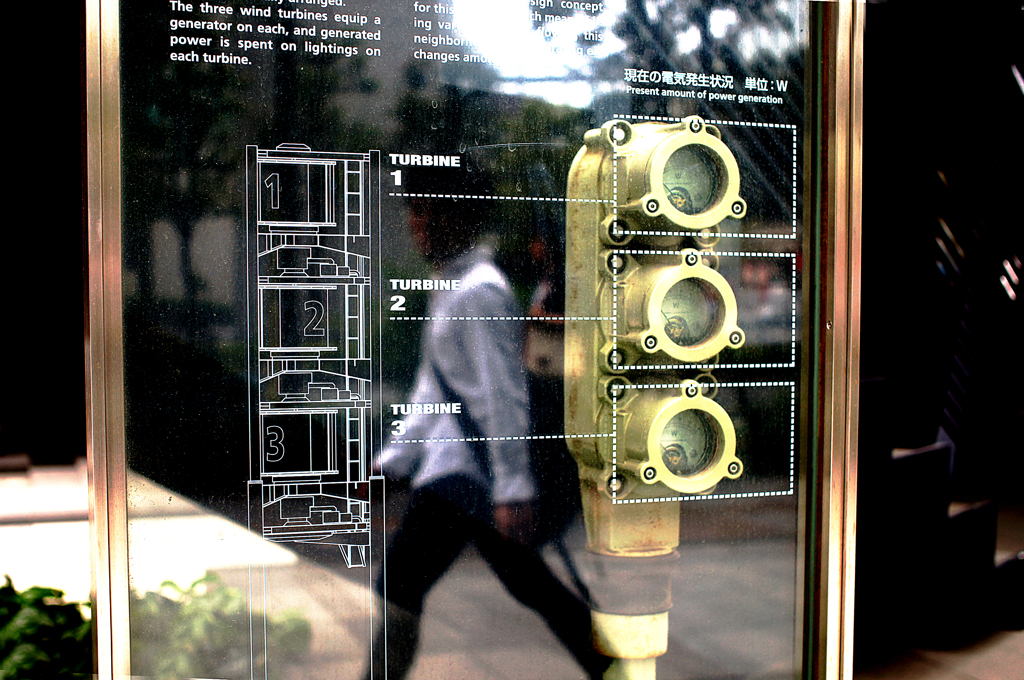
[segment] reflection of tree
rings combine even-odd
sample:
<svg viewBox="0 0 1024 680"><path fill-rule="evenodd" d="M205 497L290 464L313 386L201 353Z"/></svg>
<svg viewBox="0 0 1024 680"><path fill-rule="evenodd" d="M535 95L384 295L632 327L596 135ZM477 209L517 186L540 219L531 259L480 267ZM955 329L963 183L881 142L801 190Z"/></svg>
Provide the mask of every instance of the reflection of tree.
<svg viewBox="0 0 1024 680"><path fill-rule="evenodd" d="M247 365L245 266L246 145L272 148L291 141L326 150L365 150L380 147L379 133L348 118L339 97L373 92L375 85L366 75L366 59L265 52L252 67L170 62L166 40L153 40L170 17L166 4L130 0L122 4L122 59L123 267L137 279L134 292L129 286L124 319L126 435L128 465L164 485L244 521L245 493L238 483L239 463L248 457L245 369ZM222 237L237 240L226 251L239 254L239 261L220 261L217 265L235 273L237 286L229 304L204 301L202 280L192 258L200 227L212 217L228 217L233 225ZM178 300L157 300L154 231L159 223L167 224L179 242L171 254L180 270L183 292ZM217 338L215 328L231 327L234 342ZM229 2L236 7L252 3Z"/></svg>
<svg viewBox="0 0 1024 680"><path fill-rule="evenodd" d="M735 79L734 92L743 93L747 76L772 79L787 78L797 89L789 91L789 99L796 106L786 106L782 117L791 117L802 109L803 93L799 86L806 36L798 32L798 14L805 9L799 0L755 0L748 2L721 0L674 1L668 0L625 0L625 6L616 17L608 9L602 15L553 7L544 10L544 16L596 16L594 27L609 26L611 33L625 44L625 49L590 61L586 66L552 79L566 82L611 83L615 94L598 95L595 101L616 100L612 107L621 112L622 85L625 67L652 72L672 72L729 75ZM630 111L635 114L683 116L696 113L707 116L709 107L700 100L630 95ZM577 46L588 47L607 42L595 39L591 31L577 35ZM538 18L532 23L535 31L547 31L551 24ZM721 112L725 107L716 104L715 110Z"/></svg>
<svg viewBox="0 0 1024 680"><path fill-rule="evenodd" d="M794 40L788 46L789 50L773 50L770 45L759 45L758 40L791 33L796 29L791 12L796 5L786 0L760 0L740 4L727 0L705 0L701 2L649 2L645 0L627 0L626 10L614 28L615 34L627 44L630 66L651 71L671 71L726 74L735 77L740 92L746 76L790 78L799 87L802 56L800 44ZM634 95L631 102L634 113L665 115L674 99ZM716 11L731 12L732 24L717 38L712 31L712 16ZM679 37L694 31L697 35L697 48L687 52L681 50ZM697 101L697 110L686 112L707 115L707 105ZM802 91L792 91L791 100L802 106Z"/></svg>
<svg viewBox="0 0 1024 680"><path fill-rule="evenodd" d="M190 262L190 242L199 217L226 209L244 164L244 147L229 143L232 137L246 136L259 116L249 95L255 83L244 81L246 70L169 62L166 48L152 39L149 27L166 23L166 10L147 3L135 3L141 6L129 12L134 18L123 27L123 54L131 56L122 60L122 78L126 96L122 113L125 192L124 201L125 264L137 273L139 297L148 301L153 295L150 242L150 231L155 221L166 220L182 236L182 268L186 305L193 308L202 286Z"/></svg>
<svg viewBox="0 0 1024 680"><path fill-rule="evenodd" d="M326 55L314 57L282 52L248 54L258 62L250 67L170 62L166 42L153 40L154 26L167 26L169 11L165 5L130 1L121 14L129 18L122 27L122 75L124 102L122 112L124 184L124 263L137 277L136 300L186 338L202 341L208 324L233 322L232 315L244 315L244 298L239 299L234 309L215 308L199 301L204 285L192 261L192 244L199 222L215 215L229 215L239 226L244 223L245 146L252 143L268 148L284 142L302 142L314 148L370 148L375 135L364 126L347 122L338 98L347 93L371 93L376 86L366 75L366 57L336 58ZM184 291L181 301L155 305L151 240L153 225L163 220L180 238L180 270ZM244 239L244 228L238 227L238 239Z"/></svg>
<svg viewBox="0 0 1024 680"><path fill-rule="evenodd" d="M443 85L435 89L419 89L413 86L400 98L397 117L403 124L396 136L398 147L430 153L458 153L466 159L470 172L483 173L494 195L539 198L559 198L564 196L564 180L584 134L592 125L588 113L569 107L552 105L541 100L478 90L466 91L453 85ZM530 260L530 245L539 235L557 250L564 230L564 205L558 202L507 200L497 200L490 207L490 226L499 236L499 259L513 283L527 288L535 284L539 273L536 263ZM420 66L411 65L407 77L414 84L419 82Z"/></svg>

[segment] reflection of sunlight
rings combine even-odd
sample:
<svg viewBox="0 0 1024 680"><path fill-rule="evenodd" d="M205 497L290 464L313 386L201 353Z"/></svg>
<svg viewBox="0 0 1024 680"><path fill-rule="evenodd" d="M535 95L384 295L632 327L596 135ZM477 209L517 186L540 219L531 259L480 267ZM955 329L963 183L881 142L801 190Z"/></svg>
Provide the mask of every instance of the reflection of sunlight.
<svg viewBox="0 0 1024 680"><path fill-rule="evenodd" d="M610 83L600 83L588 80L544 80L532 82L507 82L500 85L497 90L505 94L540 98L551 104L582 107L588 105L594 96L607 93L617 89Z"/></svg>
<svg viewBox="0 0 1024 680"><path fill-rule="evenodd" d="M163 581L170 580L185 588L208 572L229 569L247 569L251 565L285 566L296 564L297 556L283 547L263 540L243 527L211 513L205 513L200 515L180 517L149 517L133 519L129 522L129 570L131 586L141 592L159 590Z"/></svg>
<svg viewBox="0 0 1024 680"><path fill-rule="evenodd" d="M593 62L625 50L625 44L611 31L615 21L625 9L625 0L606 0L604 12L594 17L579 13L557 21L543 22L535 29L530 10L535 11L542 17L552 10L532 7L527 3L499 4L485 0L454 0L454 20L460 36L474 45L474 51L485 57L505 82L499 89L503 92L543 97L552 103L585 106L591 101L597 89L589 78L593 73ZM576 40L585 33L599 34L602 39L582 46ZM592 49L592 54L580 53L588 47Z"/></svg>
<svg viewBox="0 0 1024 680"><path fill-rule="evenodd" d="M778 24L760 25L745 28L741 25L737 45L741 56L745 61L752 62L758 59L763 51L778 56L793 50L798 50L806 39L806 35L784 30ZM798 0L778 0L774 8L780 15L785 16L796 26L804 26L804 20L801 16L806 10ZM712 15L712 33L714 33L714 16L717 11L725 12L725 10L716 10Z"/></svg>
<svg viewBox="0 0 1024 680"><path fill-rule="evenodd" d="M179 299L183 298L185 293L184 284L181 268L181 238L179 232L169 222L159 221L153 225L151 233L152 244L153 280L153 291L156 298Z"/></svg>
<svg viewBox="0 0 1024 680"><path fill-rule="evenodd" d="M90 574L89 567L90 543L89 526L87 521L71 522L49 522L6 526L0 527L0 534L6 554L2 574L9 575L15 588L22 591L31 586L53 587L65 592L65 601L72 602L88 601L90 596Z"/></svg>
<svg viewBox="0 0 1024 680"><path fill-rule="evenodd" d="M676 36L677 42L677 48L680 54L688 54L697 49L700 45L701 39L699 30L696 25L691 25L684 31Z"/></svg>
<svg viewBox="0 0 1024 680"><path fill-rule="evenodd" d="M165 580L170 580L185 588L208 572L229 569L248 569L250 565L287 566L297 563L296 555L280 545L263 540L259 535L135 473L128 473L128 552L130 586L140 591L158 591Z"/></svg>
<svg viewBox="0 0 1024 680"><path fill-rule="evenodd" d="M723 38L726 34L729 28L738 22L738 17L736 13L731 7L727 9L716 9L711 12L708 19L709 23L709 29L712 36L717 39Z"/></svg>
<svg viewBox="0 0 1024 680"><path fill-rule="evenodd" d="M203 284L199 294L201 300L214 303L231 304L234 299L239 264L242 260L240 253L241 244L235 235L238 231L238 226L231 218L205 216L195 223L190 249L193 267Z"/></svg>
<svg viewBox="0 0 1024 680"><path fill-rule="evenodd" d="M15 589L23 590L32 586L52 587L64 591L66 601L88 601L90 592L90 536L88 518L89 500L86 459L82 456L72 466L33 466L26 472L7 472L0 475L0 581L4 574L10 575Z"/></svg>
<svg viewBox="0 0 1024 680"><path fill-rule="evenodd" d="M779 31L774 31L764 26L759 26L754 29L745 31L741 36L739 42L739 48L742 55L747 61L754 61L760 52L770 52L776 54L785 54L796 46L796 42L791 34Z"/></svg>

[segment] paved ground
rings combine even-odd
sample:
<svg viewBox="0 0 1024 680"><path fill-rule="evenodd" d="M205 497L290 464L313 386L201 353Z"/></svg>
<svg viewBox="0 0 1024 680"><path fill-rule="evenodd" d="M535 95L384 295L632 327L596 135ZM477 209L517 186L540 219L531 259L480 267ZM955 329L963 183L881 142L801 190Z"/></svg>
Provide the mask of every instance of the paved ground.
<svg viewBox="0 0 1024 680"><path fill-rule="evenodd" d="M287 609L300 610L314 629L313 645L307 662L287 668L286 677L310 679L358 679L364 666L371 632L370 614L380 612L369 582L374 569L348 569L329 548L314 547L301 550L303 556L261 541L238 526L210 514L139 478L130 482L134 521L132 525L132 580L138 589L156 589L165 578L186 584L209 568L232 586L248 591L254 582L253 603L273 616ZM738 535L708 541L708 529L694 528L680 549L681 557L672 588L675 603L670 616L670 650L659 662L661 676L675 678L789 677L794 652L795 542L780 537L788 520L784 512L774 519L770 516L752 515L745 532L761 538ZM584 676L538 615L515 602L473 549L468 549L428 595L421 644L412 679L444 678L448 680L572 679ZM690 520L707 528L715 510L702 506L687 509ZM572 554L583 550L582 524L577 524L567 538ZM545 555L555 571L564 573L561 562L550 548ZM248 564L267 566L262 585Z"/></svg>
<svg viewBox="0 0 1024 680"><path fill-rule="evenodd" d="M313 626L312 649L302 663L277 667L285 678L346 680L360 678L371 633L370 613L377 607L369 585L371 569L347 569L329 552L305 551L304 556L261 540L239 526L140 478L131 478L130 493L133 510L131 575L135 588L155 591L166 578L185 585L212 569L229 585L250 593L250 584L263 585L250 599L273 616L286 609L298 609ZM674 579L669 652L658 661L660 678L791 678L794 649L794 542L786 538L791 517L786 507L769 504L758 507L688 507L679 569ZM421 647L411 679L554 680L581 678L582 674L538 616L513 601L474 551L467 550L431 593L427 602ZM17 587L39 584L62 586L71 600L88 598L88 533L84 466L0 474L0 571L11 574ZM885 678L991 680L1017 677L1024 658L1024 636L1018 632L994 635L968 649L948 652L913 650L857 675L866 680ZM573 552L581 550L582 532L578 525L566 541ZM733 512L729 532L716 527L714 517ZM560 563L552 553L546 556L557 571Z"/></svg>

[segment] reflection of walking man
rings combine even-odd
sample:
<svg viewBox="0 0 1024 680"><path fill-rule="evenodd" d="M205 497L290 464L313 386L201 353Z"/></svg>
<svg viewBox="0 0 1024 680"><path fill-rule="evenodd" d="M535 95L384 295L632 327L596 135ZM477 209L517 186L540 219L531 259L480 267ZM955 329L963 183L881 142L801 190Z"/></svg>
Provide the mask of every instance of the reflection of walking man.
<svg viewBox="0 0 1024 680"><path fill-rule="evenodd" d="M528 399L521 344L521 323L508 281L494 263L490 247L476 243L479 201L414 200L410 225L418 245L435 269L435 279L461 282L457 290L431 292L417 376L411 404L461 403L461 413L414 415L405 420L405 433L396 437L381 454L381 466L388 477L411 477L413 493L409 506L386 557L387 572L378 583L386 598L387 641L379 631L375 640L373 666L380 672L386 659L388 680L401 680L412 666L416 645L425 596L468 544L472 542L511 594L538 613L592 677L599 677L608 661L591 650L589 608L554 577L528 541L534 486L529 467Z"/></svg>

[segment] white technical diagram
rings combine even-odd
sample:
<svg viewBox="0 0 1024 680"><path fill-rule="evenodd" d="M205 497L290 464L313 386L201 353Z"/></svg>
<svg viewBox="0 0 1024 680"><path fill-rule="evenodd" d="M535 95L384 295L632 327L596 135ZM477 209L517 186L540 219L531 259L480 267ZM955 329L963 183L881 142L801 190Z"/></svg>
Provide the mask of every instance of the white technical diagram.
<svg viewBox="0 0 1024 680"><path fill-rule="evenodd" d="M338 545L349 568L368 565L370 537L369 454L371 449L372 357L370 302L379 201L379 152L350 153L320 152L299 144L283 144L272 150L247 146L247 207L250 429L249 527L271 541Z"/></svg>

